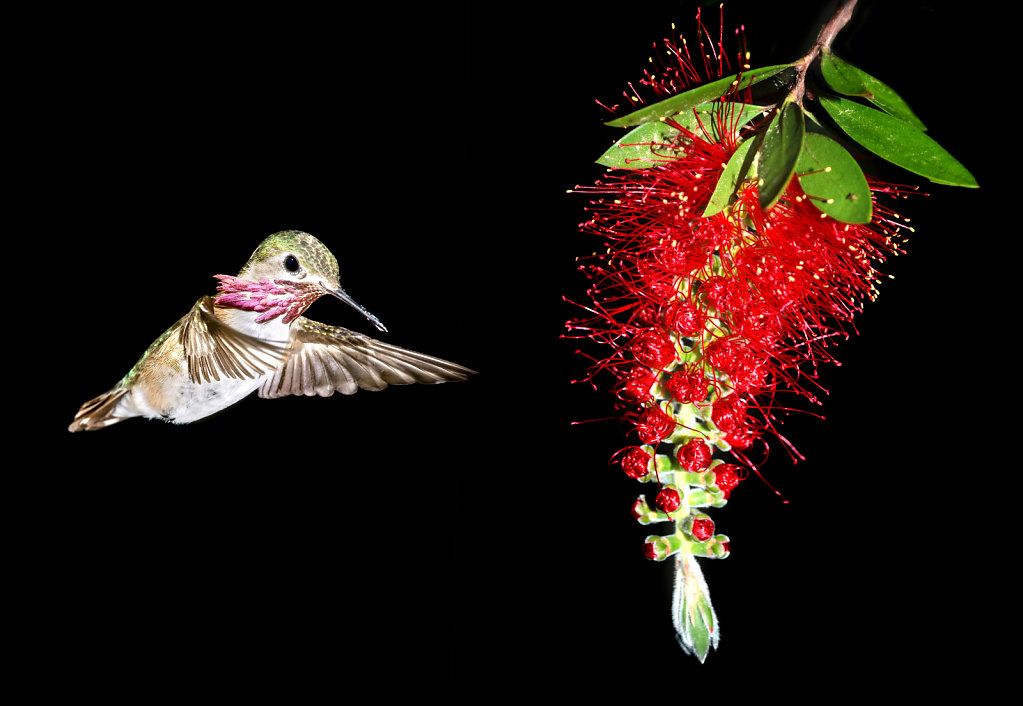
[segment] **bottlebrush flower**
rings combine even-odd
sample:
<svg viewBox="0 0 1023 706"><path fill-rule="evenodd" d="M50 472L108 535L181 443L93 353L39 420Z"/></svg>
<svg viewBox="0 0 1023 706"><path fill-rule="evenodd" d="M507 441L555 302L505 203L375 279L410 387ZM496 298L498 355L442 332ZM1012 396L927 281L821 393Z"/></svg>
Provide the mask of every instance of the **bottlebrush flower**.
<svg viewBox="0 0 1023 706"><path fill-rule="evenodd" d="M604 239L605 251L580 262L589 281L587 314L567 322L568 336L589 339L610 351L591 366L585 380L608 382L637 443L615 456L628 477L660 488L651 504L641 495L631 511L640 523L671 522L668 534L647 536L643 552L656 561L675 556L674 622L681 647L703 660L719 638L717 619L696 557L727 557L730 543L702 510L724 505L742 479L760 471L753 459L763 457L776 428L781 394L818 403L817 367L832 360L832 341L846 337L865 302L875 298L882 275L876 268L901 247L904 224L884 203L902 190L864 177L856 162L835 139L804 129L806 69L817 60L857 85L830 82L819 92L821 105L850 137L873 150L872 136L865 141L852 134L890 128L889 119L909 126L915 118L891 89L830 54L830 41L848 18L854 3L846 3L826 26L812 52L796 63L755 70L740 55L735 69L700 23L701 46L690 55L688 46L667 38L665 53L676 63L646 73L640 83L661 100L608 123L634 128L598 161L613 168L593 186L575 189L592 197L582 230ZM975 185L964 168L934 144L945 160L941 175L916 169L899 156L880 155L936 181ZM752 87L771 75L783 90L766 104L754 104ZM868 108L848 98L828 97L828 91L852 95L867 84L872 99L885 98L890 107ZM866 130L836 116L839 101L869 111ZM720 79L692 89L699 65Z"/></svg>

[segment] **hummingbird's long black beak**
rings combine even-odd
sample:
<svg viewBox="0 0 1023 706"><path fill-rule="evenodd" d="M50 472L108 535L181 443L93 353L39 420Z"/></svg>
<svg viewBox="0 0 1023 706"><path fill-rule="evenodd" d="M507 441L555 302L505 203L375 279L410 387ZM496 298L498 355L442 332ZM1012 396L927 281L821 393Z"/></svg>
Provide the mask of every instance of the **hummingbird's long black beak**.
<svg viewBox="0 0 1023 706"><path fill-rule="evenodd" d="M387 332L386 327L372 314L353 300L341 287L333 288L326 283L321 281L320 284L327 292L341 300L364 315L367 319L375 325L377 329L383 332Z"/></svg>

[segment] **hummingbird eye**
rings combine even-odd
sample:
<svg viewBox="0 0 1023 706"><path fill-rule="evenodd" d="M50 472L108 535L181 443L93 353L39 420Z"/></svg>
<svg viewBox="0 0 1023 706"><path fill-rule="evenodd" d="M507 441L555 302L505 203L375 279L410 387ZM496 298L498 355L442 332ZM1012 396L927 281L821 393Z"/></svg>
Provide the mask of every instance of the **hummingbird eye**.
<svg viewBox="0 0 1023 706"><path fill-rule="evenodd" d="M299 263L297 258L293 255L288 254L284 261L284 265L286 269L290 272L297 272L299 269Z"/></svg>

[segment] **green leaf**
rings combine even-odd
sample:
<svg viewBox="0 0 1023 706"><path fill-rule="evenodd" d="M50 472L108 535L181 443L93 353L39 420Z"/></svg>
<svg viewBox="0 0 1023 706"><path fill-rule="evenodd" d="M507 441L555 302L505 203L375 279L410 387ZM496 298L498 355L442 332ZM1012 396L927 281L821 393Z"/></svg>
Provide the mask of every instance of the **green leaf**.
<svg viewBox="0 0 1023 706"><path fill-rule="evenodd" d="M759 177L759 198L762 209L768 210L778 201L795 172L796 162L801 151L805 133L805 121L802 107L787 99L765 133L758 163Z"/></svg>
<svg viewBox="0 0 1023 706"><path fill-rule="evenodd" d="M736 102L713 102L672 117L677 123L701 136L706 131L709 141L716 142L725 137L724 132L736 133L742 126L765 113L768 107Z"/></svg>
<svg viewBox="0 0 1023 706"><path fill-rule="evenodd" d="M926 127L910 108L901 96L885 83L829 52L825 52L821 59L822 74L830 87L843 95L864 96L872 103L889 114L904 121L922 131L926 131ZM846 90L852 88L857 90Z"/></svg>
<svg viewBox="0 0 1023 706"><path fill-rule="evenodd" d="M678 642L685 651L704 662L711 648L717 647L719 639L718 621L710 599L709 591L703 574L696 560L692 555L691 543L687 543L679 553L676 560L676 575L673 596L673 621Z"/></svg>
<svg viewBox="0 0 1023 706"><path fill-rule="evenodd" d="M825 50L822 54L820 67L822 76L830 88L839 93L852 96L872 97L870 92L860 77L858 71L851 65L837 57L829 51Z"/></svg>
<svg viewBox="0 0 1023 706"><path fill-rule="evenodd" d="M821 97L820 102L828 114L849 137L873 153L901 167L938 183L956 186L977 187L977 182L965 167L932 139L921 131L905 122L888 114L846 99Z"/></svg>
<svg viewBox="0 0 1023 706"><path fill-rule="evenodd" d="M614 168L626 168L633 169L650 167L661 161L667 161L677 156L685 149L680 143L681 133L669 124L659 121L644 124L630 131L595 161L600 164Z"/></svg>
<svg viewBox="0 0 1023 706"><path fill-rule="evenodd" d="M869 223L872 217L872 201L868 183L856 161L843 146L826 136L809 132L805 137L802 150L795 166L801 187L818 209L839 221L849 223Z"/></svg>
<svg viewBox="0 0 1023 706"><path fill-rule="evenodd" d="M608 122L606 124L613 127L630 127L689 111L696 107L719 98L730 90L740 90L766 79L790 67L790 63L747 70L738 79L736 75L729 76L670 97Z"/></svg>
<svg viewBox="0 0 1023 706"><path fill-rule="evenodd" d="M750 149L755 141L754 139L748 139L741 144L729 159L720 176L702 217L708 217L716 214L728 206L738 186L746 177L752 164L754 155L750 154Z"/></svg>
<svg viewBox="0 0 1023 706"><path fill-rule="evenodd" d="M659 162L668 161L681 155L685 149L683 134L662 119L656 122L645 123L631 130L598 158L595 162L611 168L641 169L652 166ZM706 131L709 141L720 141L726 131L734 132L755 118L763 114L765 107L741 103L719 103L715 102L669 118L673 121L699 135Z"/></svg>

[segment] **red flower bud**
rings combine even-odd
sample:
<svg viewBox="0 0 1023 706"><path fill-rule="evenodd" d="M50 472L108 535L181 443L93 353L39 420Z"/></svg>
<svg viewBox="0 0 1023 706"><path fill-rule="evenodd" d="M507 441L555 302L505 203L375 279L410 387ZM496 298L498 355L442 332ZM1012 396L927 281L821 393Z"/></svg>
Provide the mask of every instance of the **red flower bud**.
<svg viewBox="0 0 1023 706"><path fill-rule="evenodd" d="M725 440L732 448L741 450L750 447L757 435L748 429L744 428L725 434Z"/></svg>
<svg viewBox="0 0 1023 706"><path fill-rule="evenodd" d="M731 373L737 363L743 356L743 348L742 343L733 337L718 339L708 345L705 351L705 355L714 368L727 373Z"/></svg>
<svg viewBox="0 0 1023 706"><path fill-rule="evenodd" d="M756 360L753 356L745 355L735 362L732 369L729 373L733 388L746 394L758 392L767 385L769 378L769 368L763 360Z"/></svg>
<svg viewBox="0 0 1023 706"><path fill-rule="evenodd" d="M746 423L746 415L747 403L740 397L734 394L717 400L713 404L711 418L715 425L723 432L734 432L742 430Z"/></svg>
<svg viewBox="0 0 1023 706"><path fill-rule="evenodd" d="M721 463L714 468L715 480L715 485L723 492L725 499L729 498L731 492L743 478L740 474L742 468L733 464Z"/></svg>
<svg viewBox="0 0 1023 706"><path fill-rule="evenodd" d="M621 460L621 465L622 469L628 477L635 479L639 479L644 477L650 473L649 466L651 459L651 455L641 448L637 447L631 447L626 451Z"/></svg>
<svg viewBox="0 0 1023 706"><path fill-rule="evenodd" d="M707 395L707 382L702 373L693 366L687 364L683 369L672 374L665 386L666 389L674 399L680 402L695 402L704 400Z"/></svg>
<svg viewBox="0 0 1023 706"><path fill-rule="evenodd" d="M737 277L729 277L715 276L707 280L700 288L700 292L706 296L709 304L719 312L730 311L741 311L749 298L749 292Z"/></svg>
<svg viewBox="0 0 1023 706"><path fill-rule="evenodd" d="M637 308L631 324L645 328L651 328L659 326L658 315L658 307L651 302Z"/></svg>
<svg viewBox="0 0 1023 706"><path fill-rule="evenodd" d="M655 501L656 505L662 512L670 514L678 509L681 504L681 498L678 492L673 488L663 488L657 495Z"/></svg>
<svg viewBox="0 0 1023 706"><path fill-rule="evenodd" d="M644 402L650 398L650 389L656 380L654 376L647 368L640 366L634 366L625 379L616 388L617 396L625 402L638 403Z"/></svg>
<svg viewBox="0 0 1023 706"><path fill-rule="evenodd" d="M643 497L641 497L634 502L631 510L631 514L634 519L638 519L649 512L649 508Z"/></svg>
<svg viewBox="0 0 1023 706"><path fill-rule="evenodd" d="M687 470L691 472L700 472L706 469L709 465L711 461L712 452L706 443L700 439L694 438L681 447L677 453L677 457L681 465Z"/></svg>
<svg viewBox="0 0 1023 706"><path fill-rule="evenodd" d="M631 343L630 347L637 361L650 368L662 368L673 361L676 353L674 344L667 336L657 331L648 331L635 338Z"/></svg>
<svg viewBox="0 0 1023 706"><path fill-rule="evenodd" d="M707 316L696 306L687 300L678 300L669 305L664 316L664 323L667 328L675 331L684 336L693 337L698 336L703 332Z"/></svg>
<svg viewBox="0 0 1023 706"><path fill-rule="evenodd" d="M651 406L643 409L639 414L636 423L637 434L644 443L655 445L672 434L675 427L675 421L658 406Z"/></svg>
<svg viewBox="0 0 1023 706"><path fill-rule="evenodd" d="M712 520L708 518L695 518L692 523L691 530L692 536L700 542L704 542L713 536L714 528L714 524Z"/></svg>

